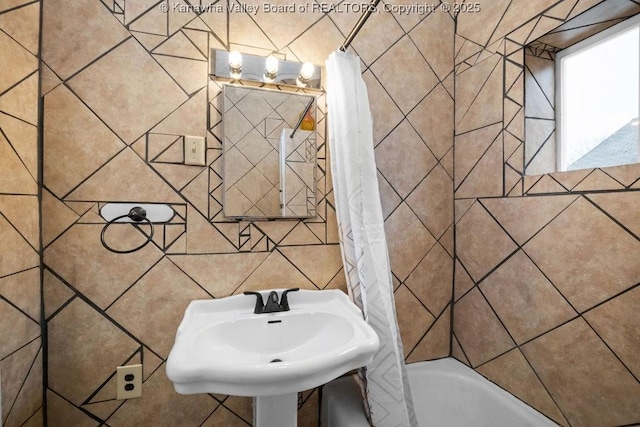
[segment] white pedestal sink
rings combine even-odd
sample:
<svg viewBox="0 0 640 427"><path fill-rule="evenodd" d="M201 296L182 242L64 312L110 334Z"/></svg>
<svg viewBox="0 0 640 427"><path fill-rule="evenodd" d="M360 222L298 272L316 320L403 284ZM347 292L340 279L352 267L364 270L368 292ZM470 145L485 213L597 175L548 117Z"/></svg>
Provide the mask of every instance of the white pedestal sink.
<svg viewBox="0 0 640 427"><path fill-rule="evenodd" d="M296 425L297 392L314 388L332 380L351 370L369 364L379 345L379 340L375 332L363 319L361 312L341 290L312 291L301 290L288 294L290 310L271 313L254 314L255 296L239 295L224 298L191 302L178 329L175 342L167 361L166 371L177 392L183 394L212 393L254 397L254 427L287 427ZM263 291L265 299L271 290ZM281 296L282 290L275 290Z"/></svg>

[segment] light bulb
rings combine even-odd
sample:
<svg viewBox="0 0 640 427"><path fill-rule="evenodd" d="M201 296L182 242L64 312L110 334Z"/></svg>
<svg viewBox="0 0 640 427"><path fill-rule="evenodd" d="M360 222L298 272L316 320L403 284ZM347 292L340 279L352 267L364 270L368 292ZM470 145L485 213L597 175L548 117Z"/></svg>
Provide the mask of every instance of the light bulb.
<svg viewBox="0 0 640 427"><path fill-rule="evenodd" d="M305 82L309 80L313 75L315 70L315 66L311 63L309 62L305 62L302 66L300 72L300 79Z"/></svg>
<svg viewBox="0 0 640 427"><path fill-rule="evenodd" d="M229 53L229 65L231 69L235 71L235 70L239 71L242 67L242 56L240 52L234 50Z"/></svg>
<svg viewBox="0 0 640 427"><path fill-rule="evenodd" d="M272 54L268 56L267 57L265 63L265 73L269 75L274 75L277 73L279 66L279 62L277 58Z"/></svg>

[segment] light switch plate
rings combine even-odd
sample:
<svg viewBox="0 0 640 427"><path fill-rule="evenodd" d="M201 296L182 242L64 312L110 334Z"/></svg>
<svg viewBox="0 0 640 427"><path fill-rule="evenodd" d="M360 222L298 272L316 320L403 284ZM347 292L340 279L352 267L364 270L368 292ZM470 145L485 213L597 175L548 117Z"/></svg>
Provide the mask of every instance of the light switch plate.
<svg viewBox="0 0 640 427"><path fill-rule="evenodd" d="M135 365L117 366L116 381L117 391L116 396L118 401L119 400L142 397L142 377L143 375L142 364Z"/></svg>
<svg viewBox="0 0 640 427"><path fill-rule="evenodd" d="M206 166L206 145L204 137L190 136L184 135L184 161L186 165L193 165Z"/></svg>

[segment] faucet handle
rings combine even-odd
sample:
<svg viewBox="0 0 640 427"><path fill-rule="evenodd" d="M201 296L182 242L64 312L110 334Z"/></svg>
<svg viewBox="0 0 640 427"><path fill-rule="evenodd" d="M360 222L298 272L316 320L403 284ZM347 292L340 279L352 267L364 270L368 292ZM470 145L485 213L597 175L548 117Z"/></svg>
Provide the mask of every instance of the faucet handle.
<svg viewBox="0 0 640 427"><path fill-rule="evenodd" d="M283 291L280 300L280 304L282 311L288 311L290 310L288 302L288 298L287 293L292 292L299 291L299 288L291 288Z"/></svg>
<svg viewBox="0 0 640 427"><path fill-rule="evenodd" d="M255 295L256 297L256 302L254 310L254 314L259 314L263 313L264 308L264 304L262 294L258 292L248 291L246 291L242 294L247 295Z"/></svg>

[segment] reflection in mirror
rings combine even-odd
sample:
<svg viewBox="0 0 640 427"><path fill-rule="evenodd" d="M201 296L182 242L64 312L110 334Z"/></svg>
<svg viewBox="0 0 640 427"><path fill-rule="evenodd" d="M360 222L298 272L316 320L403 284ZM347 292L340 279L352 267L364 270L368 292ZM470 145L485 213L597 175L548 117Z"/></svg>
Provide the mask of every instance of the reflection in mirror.
<svg viewBox="0 0 640 427"><path fill-rule="evenodd" d="M626 0L605 0L525 46L525 175L537 175L572 170L611 166L638 162L638 114L640 103L638 99L640 75L638 67L640 47L640 3ZM614 38L616 34L625 36L625 43ZM589 53L593 53L591 63L587 62ZM581 51L586 53L579 58Z"/></svg>
<svg viewBox="0 0 640 427"><path fill-rule="evenodd" d="M225 217L242 218L309 218L316 216L316 169L317 141L315 125L317 114L316 98L311 95L227 84L223 86L223 189L224 195L223 210Z"/></svg>

